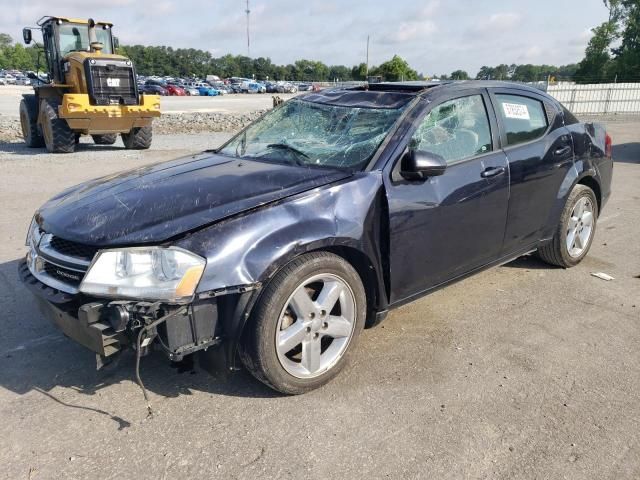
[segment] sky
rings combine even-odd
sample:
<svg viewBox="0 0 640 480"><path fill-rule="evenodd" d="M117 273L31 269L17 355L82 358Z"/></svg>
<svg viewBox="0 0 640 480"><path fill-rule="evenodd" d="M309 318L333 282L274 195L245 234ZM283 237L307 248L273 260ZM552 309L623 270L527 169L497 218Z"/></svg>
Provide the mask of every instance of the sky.
<svg viewBox="0 0 640 480"><path fill-rule="evenodd" d="M250 0L251 57L268 56L275 64L286 64L301 58L351 66L365 61L367 34L370 38L369 65L377 65L397 54L404 58L420 73L427 75L449 73L461 68L474 76L482 65L494 66L503 63L566 64L581 61L593 27L606 20L608 13L601 0L395 0L391 1L355 0ZM216 57L227 53L247 55L245 0L110 0L99 2L80 0L31 0L27 2L0 0L0 32L9 34L16 40L20 39L22 26L33 26L43 14L96 19L114 23L114 32L123 44L164 45L206 50Z"/></svg>

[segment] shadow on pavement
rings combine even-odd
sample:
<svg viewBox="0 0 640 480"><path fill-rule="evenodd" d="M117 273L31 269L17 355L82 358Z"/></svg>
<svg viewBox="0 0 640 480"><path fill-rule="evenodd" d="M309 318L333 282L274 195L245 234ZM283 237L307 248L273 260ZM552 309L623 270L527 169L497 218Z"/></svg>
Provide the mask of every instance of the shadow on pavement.
<svg viewBox="0 0 640 480"><path fill-rule="evenodd" d="M554 269L560 267L555 267L544 262L535 254L530 254L518 258L508 263L503 265L503 267L520 269L535 270L547 270Z"/></svg>
<svg viewBox="0 0 640 480"><path fill-rule="evenodd" d="M117 360L100 371L96 371L95 354L62 335L38 310L31 294L21 283L17 275L18 260L0 264L0 284L4 291L1 297L4 313L0 318L0 330L13 332L7 337L0 338L0 386L20 395L33 391L38 391L55 401L71 408L96 409L65 403L50 392L53 388L59 386L72 389L86 395L94 395L102 389L123 382L135 382L135 356L133 350L123 351ZM192 363L185 361L178 364L172 363L160 352L153 352L141 359L140 374L147 390L163 397L178 397L182 395L191 395L194 389L215 395L262 398L276 397L280 395L253 378L246 370L234 374L213 376ZM112 417L122 428L126 428L126 421ZM143 409L145 404L140 391L140 405ZM103 415L111 415L100 410Z"/></svg>
<svg viewBox="0 0 640 480"><path fill-rule="evenodd" d="M4 142L0 141L0 153L6 153L18 155L34 156L45 155L59 155L57 154L51 154L44 148L30 148L21 142ZM76 145L75 153L106 151L124 151L126 150L122 144L106 145L96 145L92 143L81 143ZM72 154L58 154L61 155L74 155Z"/></svg>

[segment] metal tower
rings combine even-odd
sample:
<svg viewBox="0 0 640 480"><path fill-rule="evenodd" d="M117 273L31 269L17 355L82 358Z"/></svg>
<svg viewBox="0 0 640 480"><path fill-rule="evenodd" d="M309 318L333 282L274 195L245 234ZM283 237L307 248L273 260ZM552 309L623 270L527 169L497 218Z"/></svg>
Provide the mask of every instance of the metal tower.
<svg viewBox="0 0 640 480"><path fill-rule="evenodd" d="M249 58L250 56L250 15L249 0L246 0L246 10L245 10L247 22L246 26L247 34L247 54Z"/></svg>

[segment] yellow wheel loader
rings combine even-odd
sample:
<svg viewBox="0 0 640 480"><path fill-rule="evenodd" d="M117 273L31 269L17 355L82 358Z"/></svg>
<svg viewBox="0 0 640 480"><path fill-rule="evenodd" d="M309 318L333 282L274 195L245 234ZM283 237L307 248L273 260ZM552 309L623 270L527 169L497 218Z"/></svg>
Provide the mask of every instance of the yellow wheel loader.
<svg viewBox="0 0 640 480"><path fill-rule="evenodd" d="M114 144L119 133L126 149L148 149L152 140L152 119L160 116L160 97L155 95L141 95L138 91L135 68L128 58L115 54L117 39L112 36L112 24L104 22L47 16L37 22L38 27L27 27L22 30L26 45L32 42L32 30L41 29L48 75L44 79L32 74L34 81L34 94L24 95L20 105L20 119L24 140L29 147L45 147L52 153L72 153L81 135L91 135L96 144Z"/></svg>

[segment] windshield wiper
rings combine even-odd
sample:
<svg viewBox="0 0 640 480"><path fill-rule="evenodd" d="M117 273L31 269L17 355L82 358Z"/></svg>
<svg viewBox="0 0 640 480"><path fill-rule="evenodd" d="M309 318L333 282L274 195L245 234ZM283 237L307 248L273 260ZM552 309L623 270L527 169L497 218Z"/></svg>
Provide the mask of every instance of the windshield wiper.
<svg viewBox="0 0 640 480"><path fill-rule="evenodd" d="M288 144L284 143L274 143L267 145L267 148L286 150L290 151L294 153L307 159L310 159L309 155L294 147ZM295 161L299 165L305 166L307 164L299 160Z"/></svg>

